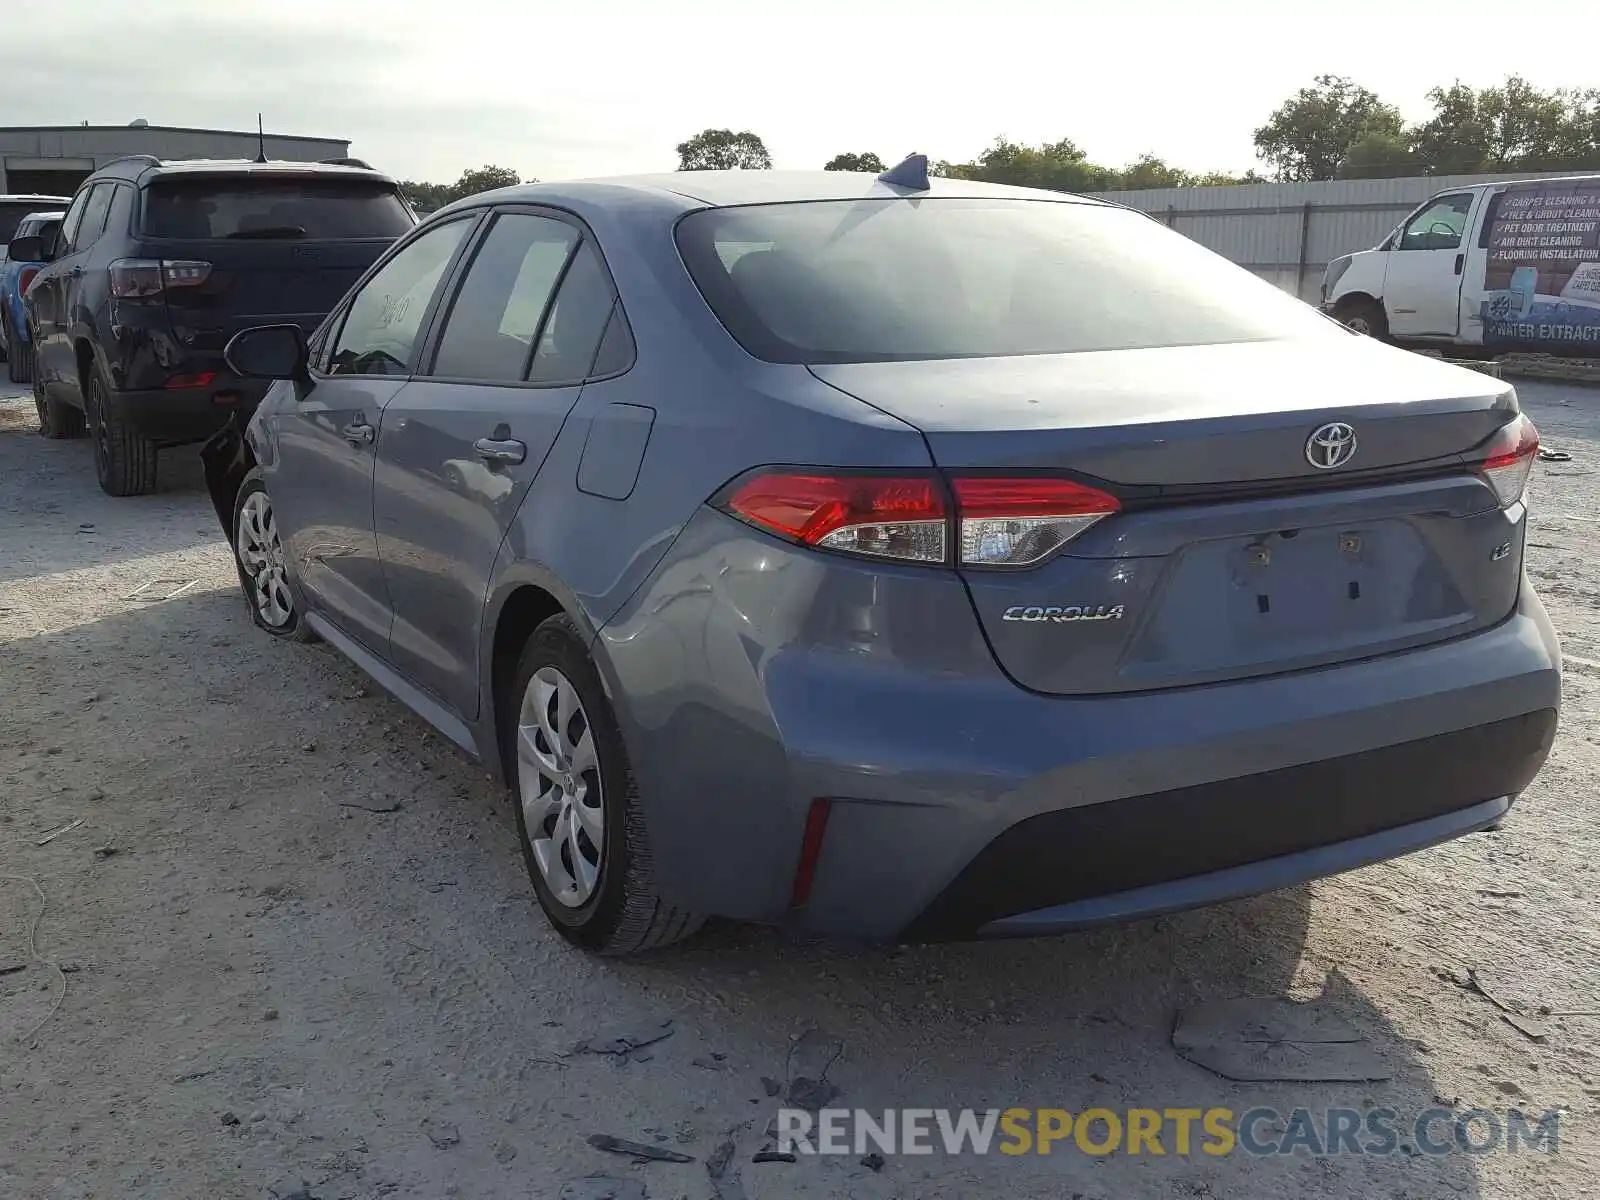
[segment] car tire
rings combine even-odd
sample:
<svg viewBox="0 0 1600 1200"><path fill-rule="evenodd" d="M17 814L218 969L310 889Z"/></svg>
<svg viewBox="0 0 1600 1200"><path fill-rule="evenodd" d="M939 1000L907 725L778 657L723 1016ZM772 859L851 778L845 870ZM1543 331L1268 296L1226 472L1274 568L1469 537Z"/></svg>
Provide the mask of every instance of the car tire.
<svg viewBox="0 0 1600 1200"><path fill-rule="evenodd" d="M135 432L108 402L109 388L99 367L91 367L88 373L85 401L88 427L94 442L94 454L97 478L102 490L109 495L120 497L143 495L153 492L157 484L157 447L153 441Z"/></svg>
<svg viewBox="0 0 1600 1200"><path fill-rule="evenodd" d="M523 647L504 717L502 735L517 827L527 869L544 913L565 939L582 949L605 956L623 956L660 948L691 936L704 922L703 916L663 902L655 882L652 853L625 744L593 661L576 624L563 613L541 623Z"/></svg>
<svg viewBox="0 0 1600 1200"><path fill-rule="evenodd" d="M19 384L30 383L33 378L33 344L16 336L16 327L12 322L7 309L0 305L0 326L4 327L6 332L5 341L7 364L7 375L10 382Z"/></svg>
<svg viewBox="0 0 1600 1200"><path fill-rule="evenodd" d="M1389 330L1386 313L1381 303L1368 299L1352 299L1339 303L1334 313L1336 319L1356 332L1383 341L1389 340Z"/></svg>
<svg viewBox="0 0 1600 1200"><path fill-rule="evenodd" d="M259 468L254 468L245 477L235 498L231 535L233 554L240 582L253 624L275 638L307 643L318 639L304 621L304 606L288 572L286 554L278 534L272 502Z"/></svg>
<svg viewBox="0 0 1600 1200"><path fill-rule="evenodd" d="M32 393L38 415L40 435L46 439L57 440L79 438L85 435L87 427L84 411L49 397L43 380L35 369L32 380Z"/></svg>

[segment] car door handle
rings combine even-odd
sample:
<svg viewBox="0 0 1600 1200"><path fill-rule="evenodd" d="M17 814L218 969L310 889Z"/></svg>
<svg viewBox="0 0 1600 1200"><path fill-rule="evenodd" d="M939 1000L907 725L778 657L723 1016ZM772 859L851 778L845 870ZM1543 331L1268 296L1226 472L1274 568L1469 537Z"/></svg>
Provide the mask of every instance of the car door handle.
<svg viewBox="0 0 1600 1200"><path fill-rule="evenodd" d="M369 424L362 422L354 422L343 427L342 434L345 439L353 444L370 444L375 440L376 429Z"/></svg>
<svg viewBox="0 0 1600 1200"><path fill-rule="evenodd" d="M1467 256L1464 254L1458 254L1456 257L1456 275L1461 274L1461 268L1467 265Z"/></svg>
<svg viewBox="0 0 1600 1200"><path fill-rule="evenodd" d="M479 456L487 461L514 464L520 464L525 461L527 454L527 447L522 441L513 439L480 438L474 442L474 449Z"/></svg>

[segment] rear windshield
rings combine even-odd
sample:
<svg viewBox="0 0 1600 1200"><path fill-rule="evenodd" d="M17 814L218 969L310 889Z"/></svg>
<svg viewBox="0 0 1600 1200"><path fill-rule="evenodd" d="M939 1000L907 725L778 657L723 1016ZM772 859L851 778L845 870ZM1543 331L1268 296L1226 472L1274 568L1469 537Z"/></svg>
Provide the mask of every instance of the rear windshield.
<svg viewBox="0 0 1600 1200"><path fill-rule="evenodd" d="M7 243L16 235L17 227L23 218L38 210L40 206L33 203L27 204L0 204L0 243Z"/></svg>
<svg viewBox="0 0 1600 1200"><path fill-rule="evenodd" d="M143 233L150 237L195 240L220 239L342 239L395 238L408 231L414 222L392 186L374 182L328 179L212 179L155 182L145 191Z"/></svg>
<svg viewBox="0 0 1600 1200"><path fill-rule="evenodd" d="M1337 327L1304 303L1139 213L1087 203L997 199L892 198L702 209L679 222L677 238L685 263L716 315L750 354L774 362L828 363L1046 354L1340 335Z"/></svg>

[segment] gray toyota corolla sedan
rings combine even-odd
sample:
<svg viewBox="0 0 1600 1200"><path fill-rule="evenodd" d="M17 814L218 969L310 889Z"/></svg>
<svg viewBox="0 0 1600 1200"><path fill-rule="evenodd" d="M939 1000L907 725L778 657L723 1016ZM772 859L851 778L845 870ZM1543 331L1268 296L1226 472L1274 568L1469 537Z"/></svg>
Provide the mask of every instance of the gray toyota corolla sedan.
<svg viewBox="0 0 1600 1200"><path fill-rule="evenodd" d="M1375 862L1496 824L1544 763L1557 725L1560 651L1523 570L1527 482L1538 436L1508 384L1359 337L1140 213L1088 198L924 177L915 159L887 174L707 172L516 187L462 200L427 219L366 273L308 344L292 326L245 331L228 348L236 370L277 380L250 421L206 446L207 475L256 625L279 638L324 638L511 788L530 876L549 920L579 946L621 954L678 940L710 914L855 937L920 939L1040 934L1224 900Z"/></svg>

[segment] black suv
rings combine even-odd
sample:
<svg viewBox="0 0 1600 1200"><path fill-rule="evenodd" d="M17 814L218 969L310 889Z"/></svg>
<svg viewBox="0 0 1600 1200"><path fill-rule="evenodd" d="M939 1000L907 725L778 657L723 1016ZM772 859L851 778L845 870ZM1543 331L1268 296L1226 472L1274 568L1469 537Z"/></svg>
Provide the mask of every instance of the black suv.
<svg viewBox="0 0 1600 1200"><path fill-rule="evenodd" d="M33 386L44 437L93 436L99 485L112 496L154 491L158 448L206 440L235 413L248 420L265 386L234 375L223 361L222 349L236 331L262 323L298 323L309 335L348 289L394 240L417 223L393 179L364 167L323 163L175 161L138 156L106 164L79 186L55 239L21 238L12 243L11 255L46 263L27 291L26 305L37 355Z"/></svg>

